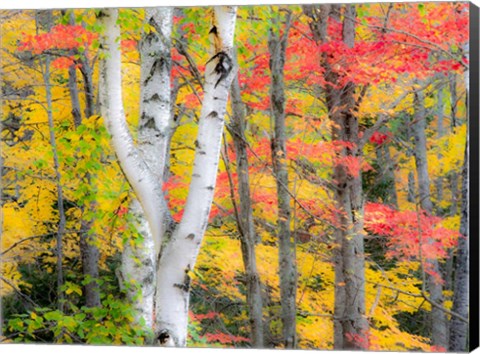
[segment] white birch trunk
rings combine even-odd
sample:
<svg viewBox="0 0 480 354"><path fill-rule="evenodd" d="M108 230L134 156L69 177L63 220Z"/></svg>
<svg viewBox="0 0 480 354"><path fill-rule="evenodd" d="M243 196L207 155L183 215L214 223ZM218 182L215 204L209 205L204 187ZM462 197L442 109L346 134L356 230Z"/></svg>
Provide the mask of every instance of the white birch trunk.
<svg viewBox="0 0 480 354"><path fill-rule="evenodd" d="M99 16L100 22L104 25L105 31L101 38L103 59L100 68L100 95L101 113L111 137L112 143L121 167L130 184L134 190L144 212L150 228L156 253L158 253L166 227L162 218L167 212L167 206L163 196L162 187L155 175L146 163L139 149L135 146L126 122L123 106L122 97L121 56L119 45L120 31L117 21L118 9L104 9Z"/></svg>
<svg viewBox="0 0 480 354"><path fill-rule="evenodd" d="M232 57L233 53L233 40L236 15L236 6L214 7L213 25L210 31L213 46L210 59L206 66L205 79L205 94L201 114L197 139L195 143L196 149L191 183L184 213L182 220L173 234L172 239L162 251L157 274L156 311L156 334L160 345L171 346L185 346L187 338L188 310L189 298L189 272L194 268L196 260L207 225L214 193L228 93L234 74Z"/></svg>
<svg viewBox="0 0 480 354"><path fill-rule="evenodd" d="M138 132L138 148L146 164L154 176L156 183L162 185L164 181L164 171L166 163L171 132L170 72L171 68L171 37L173 9L168 7L161 8L149 8L145 10L145 22L155 29L149 33L143 33L140 47L141 67L141 84L140 117ZM137 311L136 319L138 324L140 317L144 319L147 328L153 329L156 268L157 255L158 250L154 248L153 236L140 204L135 200L130 207L130 213L136 224L136 230L143 239L143 243L126 242L122 256L122 278L125 283L129 300ZM166 209L164 215L160 215L161 223L165 225L170 218Z"/></svg>
<svg viewBox="0 0 480 354"><path fill-rule="evenodd" d="M130 206L130 215L134 222L134 226L138 233L137 237L142 237L141 243L132 238L126 241L122 254L121 275L120 277L121 285L125 290L128 298L133 307L136 311L135 318L135 323L140 324L142 318L144 322L145 329L152 329L154 316L155 274L155 256L153 240L148 223L143 213L141 206L137 200L133 200Z"/></svg>
<svg viewBox="0 0 480 354"><path fill-rule="evenodd" d="M126 123L123 108L121 86L121 61L118 41L120 33L117 23L118 10L112 9L103 10L99 16L105 30L101 40L104 57L100 71L100 92L101 110L120 164L140 203L148 224L143 223L139 212L138 226L144 238L143 248L139 248L136 256L148 263L160 257L157 268L156 291L154 300L156 313L154 328L159 344L169 346L186 346L187 335L189 288L189 272L193 269L207 224L214 193L228 93L234 74L232 57L233 39L236 16L236 6L214 7L213 23L210 33L212 37L212 56L206 66L205 96L201 113L192 178L183 218L173 234L171 241L161 244L169 225L168 213L160 182L164 173L167 147L163 147L163 141L169 133L169 115L155 105L167 107L166 87L170 85L164 74L169 67L162 64L161 51L157 52L145 43L144 55L152 55L152 62L145 58L145 67L150 63L152 71L142 72L142 111L139 150L134 144ZM128 260L133 258L127 253L136 251L126 249L124 257L124 273L131 272L133 277L138 277L140 272ZM153 278L149 273L140 275L139 282ZM144 310L153 303L145 298ZM151 38L150 44L156 42Z"/></svg>

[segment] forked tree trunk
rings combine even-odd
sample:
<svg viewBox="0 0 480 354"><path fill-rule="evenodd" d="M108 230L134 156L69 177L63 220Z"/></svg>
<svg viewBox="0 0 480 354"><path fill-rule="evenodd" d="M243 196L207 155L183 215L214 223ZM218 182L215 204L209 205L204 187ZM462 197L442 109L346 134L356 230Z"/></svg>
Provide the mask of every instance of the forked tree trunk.
<svg viewBox="0 0 480 354"><path fill-rule="evenodd" d="M123 171L134 190L145 216L151 236L153 247L148 247L148 243L144 245L154 256L157 261L155 292L155 320L154 329L158 344L166 346L186 346L187 334L190 272L193 270L207 224L214 193L228 92L234 75L232 53L236 11L236 6L214 7L213 22L210 32L212 45L211 57L206 66L205 92L199 125L192 178L182 220L173 231L161 184L155 172L151 170L143 153L135 146L125 121L121 91L121 62L118 40L120 33L117 21L118 12L114 9L103 10L99 16L106 32L101 36L102 46L105 53L100 72L102 116L111 135L113 145ZM148 125L153 123L159 128L156 118L150 120L152 112L144 111L149 115L144 117ZM150 91L153 100L163 102L159 95ZM158 68L162 66L161 61L154 65ZM142 76L143 80L147 80L149 76ZM152 163L158 162L155 158Z"/></svg>
<svg viewBox="0 0 480 354"><path fill-rule="evenodd" d="M283 338L284 344L287 349L295 348L296 342L296 291L297 281L295 253L295 243L292 239L292 234L290 228L291 214L287 161L286 143L287 139L285 118L284 67L286 59L286 52L290 15L287 15L286 29L281 37L278 33L279 29L271 29L268 40L268 44L270 56L271 83L270 90L271 110L274 122L274 135L271 142L272 152L273 170L276 178L278 209L277 227L279 247L279 270L280 288L281 316L283 328Z"/></svg>
<svg viewBox="0 0 480 354"><path fill-rule="evenodd" d="M230 131L235 146L237 170L238 182L239 204L238 218L237 222L240 235L241 248L246 277L247 295L247 301L251 330L251 343L253 348L264 348L263 315L263 303L261 285L260 279L257 268L255 251L256 239L250 193L250 187L246 139L245 132L245 107L242 101L238 77L239 76L235 76L231 88L232 120L230 124Z"/></svg>
<svg viewBox="0 0 480 354"><path fill-rule="evenodd" d="M415 106L415 113L412 124L412 131L414 139L414 152L416 167L418 190L418 198L420 207L430 215L433 211L433 206L431 201L430 188L430 180L428 171L425 129L426 131L426 114L424 106L424 99L422 91L417 91L414 98ZM438 347L448 348L447 325L447 319L444 311L440 308L432 306L430 314L431 334L431 344ZM429 259L425 260L421 259L429 269L426 275L426 279L430 300L443 307L443 285L430 273L441 274L439 264L437 259Z"/></svg>
<svg viewBox="0 0 480 354"><path fill-rule="evenodd" d="M138 134L138 147L142 157L158 184L165 183L164 174L171 134L171 122L172 118L171 107L170 81L171 59L171 38L173 9L169 7L149 8L145 10L145 23L149 24L154 30L143 34L140 44L141 74L140 115ZM147 328L153 328L156 267L157 258L152 235L144 213L138 201L133 201L130 206L130 213L136 225L137 232L144 242L125 242L122 257L122 278L125 284L135 284L127 287L127 296L137 311L137 324L142 317Z"/></svg>
<svg viewBox="0 0 480 354"><path fill-rule="evenodd" d="M364 214L361 171L353 176L343 165L339 164L334 168L333 179L336 183L335 196L335 203L338 210L337 223L337 229L335 233L337 248L334 255L335 269L334 341L334 349L368 349L369 344L368 335L369 326L366 318L365 301L365 264L363 230L363 218ZM352 83L348 83L341 89L336 88L339 78L337 73L332 70L325 53L320 61L325 71L324 76L327 82L326 89L326 100L329 118L332 122L332 141L352 143L353 148L347 147L337 154L339 158L350 157L362 159L362 151L358 147L360 142L358 121L354 113L356 104L354 96L355 87ZM335 17L337 12L331 5L304 6L305 13L312 18L311 28L315 39L318 43L328 41L327 28L327 22L331 16ZM346 4L344 14L342 35L344 43L349 47L353 47L355 38L355 6Z"/></svg>

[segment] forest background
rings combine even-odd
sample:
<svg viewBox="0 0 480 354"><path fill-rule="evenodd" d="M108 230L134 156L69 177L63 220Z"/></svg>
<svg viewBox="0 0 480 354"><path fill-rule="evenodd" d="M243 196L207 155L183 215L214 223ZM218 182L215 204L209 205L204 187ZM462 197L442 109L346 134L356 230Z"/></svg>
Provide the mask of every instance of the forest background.
<svg viewBox="0 0 480 354"><path fill-rule="evenodd" d="M307 232L305 237L306 237L310 236L307 234L317 234L316 230L315 232ZM375 144L375 138L372 139L374 140L369 142L373 145ZM461 140L458 144L459 146L463 144ZM243 268L241 266L241 264L238 265L239 269ZM264 155L269 157L268 153L268 152ZM380 137L380 141L382 139L384 139L384 137ZM224 192L228 197L228 193L224 191ZM71 291L73 291L73 295L75 293L75 289ZM459 117L461 114L461 108L460 110ZM463 157L463 156L461 153L457 155L460 155ZM236 36L238 36L238 32L237 31ZM459 168L460 168L460 165L456 166ZM334 303L332 302L334 301L330 300L332 304ZM448 107L444 109L447 110L448 110ZM256 129L261 129L262 127L258 128ZM457 138L459 138L457 134L456 137ZM215 203L214 205L214 211L215 209ZM268 214L266 218L267 220L268 218ZM452 227L452 229L455 229L455 227ZM198 276L196 275L192 275L194 276L192 277ZM201 257L199 260L200 263L201 259ZM454 154L450 156L452 156L457 154ZM405 177L408 179L408 178L406 175ZM402 109L398 110L401 111L402 111ZM228 152L225 154L228 155ZM224 199L227 200L228 200L228 198ZM201 275L198 275L200 278ZM461 86L461 82L459 85ZM223 171L225 173L227 171ZM237 290L233 290L231 291L235 291ZM413 170L412 168L409 169ZM267 211L268 213L268 210L264 210ZM268 74L265 75L268 76ZM371 159L374 160L374 159L375 158ZM219 173L222 173L222 170L221 172ZM219 184L220 186L222 185L220 184ZM182 196L178 197L181 198L181 197ZM327 266L326 266L327 268L329 267ZM72 292L69 293L72 294ZM461 87L460 90L461 92ZM464 111L463 114L465 113ZM463 123L465 122L464 120ZM194 140L193 138L192 141ZM460 159L459 162L460 164ZM367 172L369 171L364 171ZM117 214L118 216L118 211ZM461 123L460 125L462 125ZM380 143L379 145L381 145ZM327 261L326 263L328 263ZM373 302L372 300L371 302ZM460 99L459 100L460 102ZM288 102L287 103L288 105ZM260 108L261 110L261 107ZM224 175L225 177L225 174ZM228 184L227 185L228 187ZM406 197L405 198L406 200ZM268 200L267 201L268 203ZM208 235L207 236L208 238ZM239 259L240 261L240 258Z"/></svg>

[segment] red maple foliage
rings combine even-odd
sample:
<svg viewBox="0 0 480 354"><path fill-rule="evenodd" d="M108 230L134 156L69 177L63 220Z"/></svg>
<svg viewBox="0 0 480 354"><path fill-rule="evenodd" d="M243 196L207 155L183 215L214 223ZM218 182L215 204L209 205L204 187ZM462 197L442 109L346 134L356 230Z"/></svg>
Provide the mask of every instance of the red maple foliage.
<svg viewBox="0 0 480 354"><path fill-rule="evenodd" d="M442 219L439 217L433 216L422 210L416 211L398 211L384 204L372 203L365 204L365 227L367 231L373 234L387 237L389 248L386 254L388 257L409 260L415 259L425 261L448 257L448 250L455 246L460 236L459 232L448 229L441 225ZM429 268L428 263L424 263L425 271L435 276Z"/></svg>
<svg viewBox="0 0 480 354"><path fill-rule="evenodd" d="M205 336L208 342L217 342L223 344L233 344L241 342L250 342L250 339L245 337L232 335L232 334L223 333L216 331L218 332L212 333L206 333Z"/></svg>
<svg viewBox="0 0 480 354"><path fill-rule="evenodd" d="M80 25L55 25L49 32L36 35L24 34L24 40L19 45L19 50L26 50L31 51L35 54L40 54L48 50L55 49L64 50L68 50L81 47L82 46L87 47L98 37L97 33L90 32Z"/></svg>

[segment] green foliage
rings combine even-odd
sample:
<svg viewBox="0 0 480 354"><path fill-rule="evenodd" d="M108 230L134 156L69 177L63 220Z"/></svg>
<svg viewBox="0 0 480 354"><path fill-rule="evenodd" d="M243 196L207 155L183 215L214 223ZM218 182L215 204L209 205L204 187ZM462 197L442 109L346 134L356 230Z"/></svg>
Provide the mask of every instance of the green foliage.
<svg viewBox="0 0 480 354"><path fill-rule="evenodd" d="M6 335L16 342L38 342L39 340L57 343L111 344L142 345L150 340L152 333L141 326L134 324L135 311L124 298L116 298L112 294L102 295L101 307L88 308L84 307L77 307L74 303L67 301L68 312L63 312L46 307L37 307L26 313L11 315L6 327ZM65 294L75 294L80 296L82 292L78 285L68 282L64 286Z"/></svg>

